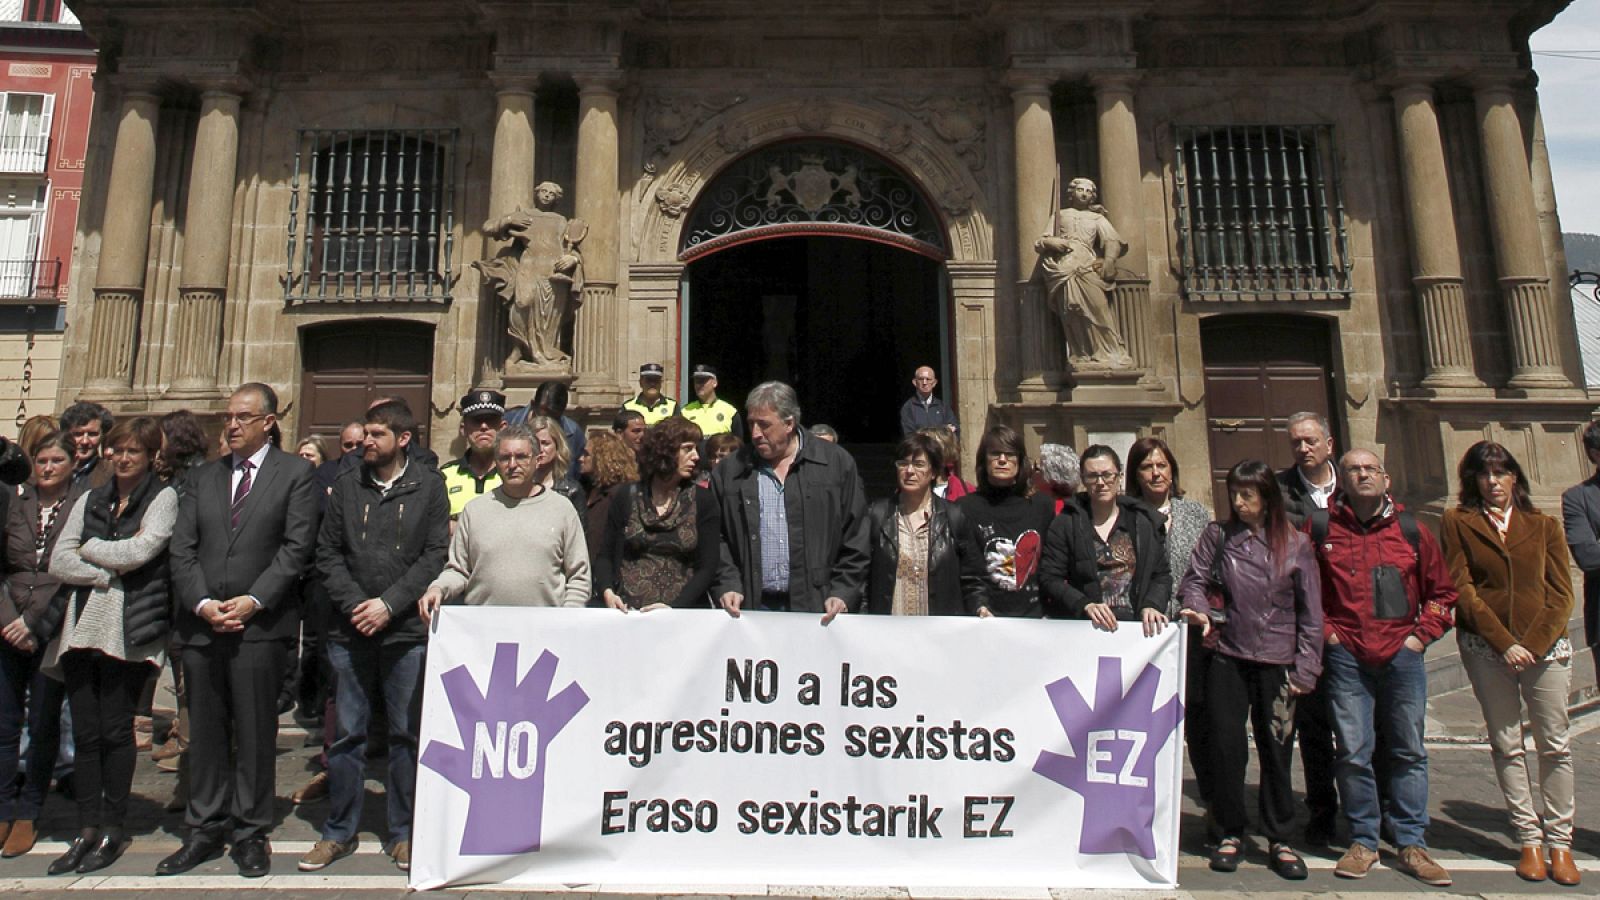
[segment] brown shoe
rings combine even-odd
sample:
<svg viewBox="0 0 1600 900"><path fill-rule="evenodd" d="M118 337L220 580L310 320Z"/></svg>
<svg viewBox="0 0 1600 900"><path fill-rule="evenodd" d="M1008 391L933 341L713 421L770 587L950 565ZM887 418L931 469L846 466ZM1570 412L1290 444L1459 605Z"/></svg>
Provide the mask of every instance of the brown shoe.
<svg viewBox="0 0 1600 900"><path fill-rule="evenodd" d="M396 841L391 845L387 852L399 869L404 872L409 872L411 855L411 843L409 839Z"/></svg>
<svg viewBox="0 0 1600 900"><path fill-rule="evenodd" d="M150 716L136 716L134 722L135 746L137 752L143 752L153 749L153 722Z"/></svg>
<svg viewBox="0 0 1600 900"><path fill-rule="evenodd" d="M161 745L153 750L151 756L152 760L158 763L180 757L186 751L186 743L177 737L175 733Z"/></svg>
<svg viewBox="0 0 1600 900"><path fill-rule="evenodd" d="M320 870L334 862L350 855L355 851L359 843L358 838L353 838L348 842L342 843L331 840L318 840L313 847L298 863L298 870L307 872Z"/></svg>
<svg viewBox="0 0 1600 900"><path fill-rule="evenodd" d="M1452 878L1446 870L1431 858L1426 849L1419 845L1400 848L1397 870L1413 877L1422 882L1434 886L1448 886L1452 884Z"/></svg>
<svg viewBox="0 0 1600 900"><path fill-rule="evenodd" d="M5 822L0 822L0 844L2 844L7 838L13 825L9 820Z"/></svg>
<svg viewBox="0 0 1600 900"><path fill-rule="evenodd" d="M1542 848L1535 845L1526 845L1522 847L1520 860L1515 870L1517 875L1523 879L1532 882L1544 881L1547 876L1547 870Z"/></svg>
<svg viewBox="0 0 1600 900"><path fill-rule="evenodd" d="M37 837L33 820L18 820L11 824L3 845L0 849L0 857L7 858L15 858L26 854L33 849Z"/></svg>
<svg viewBox="0 0 1600 900"><path fill-rule="evenodd" d="M299 805L316 801L328 796L329 791L329 776L327 772L319 772L291 796L292 804Z"/></svg>
<svg viewBox="0 0 1600 900"><path fill-rule="evenodd" d="M1366 876L1379 859L1379 854L1376 850L1367 848L1359 843L1353 843L1350 847L1337 862L1334 872L1337 876L1352 879L1358 879Z"/></svg>
<svg viewBox="0 0 1600 900"><path fill-rule="evenodd" d="M1548 874L1551 881L1564 886L1575 886L1581 883L1581 875L1573 860L1570 849L1562 848L1552 848L1549 853L1549 865Z"/></svg>

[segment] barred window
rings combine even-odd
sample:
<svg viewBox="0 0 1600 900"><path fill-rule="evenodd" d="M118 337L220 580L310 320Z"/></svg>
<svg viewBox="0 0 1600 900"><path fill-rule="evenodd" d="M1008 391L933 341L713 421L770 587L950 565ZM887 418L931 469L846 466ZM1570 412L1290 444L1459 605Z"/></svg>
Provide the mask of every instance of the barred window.
<svg viewBox="0 0 1600 900"><path fill-rule="evenodd" d="M1207 127L1183 126L1176 129L1177 159L1176 211L1184 290L1189 299L1207 301L1254 299L1319 300L1347 298L1351 291L1351 270L1338 167L1328 126L1251 126Z"/></svg>
<svg viewBox="0 0 1600 900"><path fill-rule="evenodd" d="M407 302L446 301L452 284L455 130L430 129L372 131L302 130L295 162L288 231L289 276L286 280L286 299L291 303L376 301Z"/></svg>

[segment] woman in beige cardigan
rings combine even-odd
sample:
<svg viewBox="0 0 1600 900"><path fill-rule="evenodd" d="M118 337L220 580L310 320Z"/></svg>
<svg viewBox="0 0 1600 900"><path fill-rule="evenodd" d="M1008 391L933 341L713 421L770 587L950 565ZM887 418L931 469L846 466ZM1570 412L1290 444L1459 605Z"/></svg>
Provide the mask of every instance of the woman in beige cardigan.
<svg viewBox="0 0 1600 900"><path fill-rule="evenodd" d="M1566 627L1574 607L1568 551L1560 522L1534 509L1522 469L1501 444L1481 441L1468 449L1459 466L1459 506L1445 513L1442 525L1443 548L1458 590L1458 636L1462 660L1486 720L1496 773L1523 851L1516 871L1523 879L1577 885L1581 879L1570 852L1574 812L1574 780L1568 737L1568 701L1572 649ZM1532 784L1525 760L1521 724L1525 704L1539 758L1538 780ZM1542 794L1544 816L1542 824L1531 795L1535 788Z"/></svg>

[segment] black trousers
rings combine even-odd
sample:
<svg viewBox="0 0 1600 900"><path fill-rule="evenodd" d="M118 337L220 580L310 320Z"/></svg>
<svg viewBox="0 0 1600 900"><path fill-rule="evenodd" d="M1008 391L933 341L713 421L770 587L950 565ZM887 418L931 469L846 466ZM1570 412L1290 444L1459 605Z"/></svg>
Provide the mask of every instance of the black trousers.
<svg viewBox="0 0 1600 900"><path fill-rule="evenodd" d="M1209 795L1213 815L1222 837L1242 837L1249 823L1245 800L1245 776L1248 754L1245 729L1247 717L1252 729L1261 773L1259 791L1260 832L1271 842L1288 841L1296 813L1290 772L1294 738L1295 698L1289 694L1288 666L1250 662L1213 652L1207 668L1206 699L1212 729L1210 774L1213 780Z"/></svg>
<svg viewBox="0 0 1600 900"><path fill-rule="evenodd" d="M126 819L137 757L134 736L134 717L152 665L113 658L99 651L78 649L66 652L61 658L75 741L74 790L79 810L79 826L121 828Z"/></svg>
<svg viewBox="0 0 1600 900"><path fill-rule="evenodd" d="M185 822L194 832L212 840L238 841L267 835L274 823L275 765L278 716L277 703L287 658L287 645L278 641L247 641L224 637L205 645L185 647L182 654L189 699L190 723L190 795Z"/></svg>
<svg viewBox="0 0 1600 900"><path fill-rule="evenodd" d="M1295 713L1297 736L1306 785L1306 801L1311 822L1331 829L1336 821L1339 805L1335 781L1335 754L1332 718L1329 705L1320 681L1315 690L1299 698Z"/></svg>
<svg viewBox="0 0 1600 900"><path fill-rule="evenodd" d="M1213 780L1209 770L1211 758L1211 727L1206 699L1206 686L1207 670L1212 652L1203 646L1200 627L1191 625L1187 629L1188 653L1185 677L1185 703L1184 736L1202 807L1210 809L1210 790Z"/></svg>

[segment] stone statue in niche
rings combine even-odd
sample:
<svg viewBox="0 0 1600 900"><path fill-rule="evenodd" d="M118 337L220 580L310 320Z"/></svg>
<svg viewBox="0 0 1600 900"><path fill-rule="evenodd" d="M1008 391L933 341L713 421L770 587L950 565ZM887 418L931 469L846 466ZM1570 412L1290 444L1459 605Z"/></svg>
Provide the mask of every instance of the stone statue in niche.
<svg viewBox="0 0 1600 900"><path fill-rule="evenodd" d="M1099 204L1096 184L1087 178L1075 178L1068 184L1066 206L1053 215L1051 231L1033 245L1040 256L1040 268L1049 304L1061 320L1071 366L1075 371L1127 368L1132 364L1109 301L1117 274L1117 263L1127 247L1109 221L1105 208Z"/></svg>
<svg viewBox="0 0 1600 900"><path fill-rule="evenodd" d="M588 231L585 223L577 219L570 220L549 208L562 198L562 188L551 182L544 182L535 187L535 211L520 209L484 224L484 232L489 238L513 242L491 259L473 262L496 297L508 307L508 333L514 341L503 367L507 374L565 370L570 366L571 353L560 346L563 327L581 304L584 278L580 246Z"/></svg>

